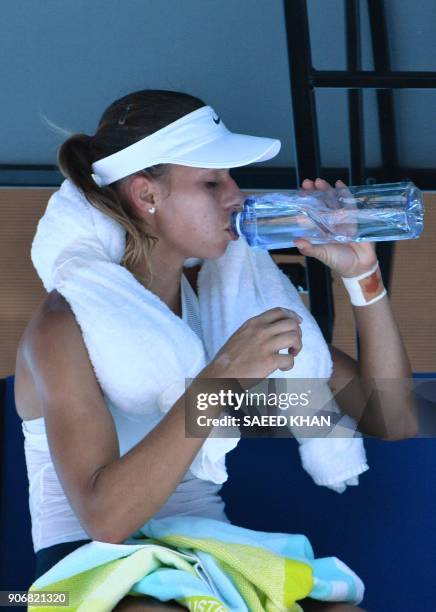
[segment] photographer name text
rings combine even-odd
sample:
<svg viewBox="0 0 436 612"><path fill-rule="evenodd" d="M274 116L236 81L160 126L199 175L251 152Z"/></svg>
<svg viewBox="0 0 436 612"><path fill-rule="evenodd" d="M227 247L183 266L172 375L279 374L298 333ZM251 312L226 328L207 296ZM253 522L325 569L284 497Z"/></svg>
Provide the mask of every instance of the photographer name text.
<svg viewBox="0 0 436 612"><path fill-rule="evenodd" d="M232 427L246 426L281 427L318 427L331 426L331 416L319 416L315 415L311 416L285 415L264 415L256 416L244 415L243 418L229 415L224 415L220 417L208 417L204 415L197 416L197 425L201 427L213 427L217 426Z"/></svg>

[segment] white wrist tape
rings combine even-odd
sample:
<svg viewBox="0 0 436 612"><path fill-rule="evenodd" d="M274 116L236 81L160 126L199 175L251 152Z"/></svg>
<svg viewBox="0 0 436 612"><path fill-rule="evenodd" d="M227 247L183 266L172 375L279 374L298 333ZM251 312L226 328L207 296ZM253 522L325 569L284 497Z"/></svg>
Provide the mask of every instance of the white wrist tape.
<svg viewBox="0 0 436 612"><path fill-rule="evenodd" d="M349 294L352 306L367 306L376 302L385 296L387 292L383 284L378 262L367 272L355 277L349 278L341 277L344 284Z"/></svg>

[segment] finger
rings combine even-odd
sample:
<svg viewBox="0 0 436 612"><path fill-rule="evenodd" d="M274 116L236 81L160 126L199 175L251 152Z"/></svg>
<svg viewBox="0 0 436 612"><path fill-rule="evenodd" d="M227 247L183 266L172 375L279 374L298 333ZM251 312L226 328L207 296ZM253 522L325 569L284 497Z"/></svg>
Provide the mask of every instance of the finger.
<svg viewBox="0 0 436 612"><path fill-rule="evenodd" d="M279 320L283 319L296 318L301 323L303 319L294 311L286 308L280 307L276 307L265 311L256 317L252 318L261 318L263 323L272 323Z"/></svg>
<svg viewBox="0 0 436 612"><path fill-rule="evenodd" d="M320 244L314 245L306 240L299 239L296 241L294 241L295 246L298 248L299 252L305 256L310 257L315 257L323 263L327 265L328 257L326 249L324 244Z"/></svg>
<svg viewBox="0 0 436 612"><path fill-rule="evenodd" d="M285 333L278 336L274 336L272 340L267 345L273 352L277 352L281 350L286 349L289 351L290 348L300 349L302 345L301 340L299 336L295 330L292 332Z"/></svg>
<svg viewBox="0 0 436 612"><path fill-rule="evenodd" d="M279 369L282 371L286 371L292 369L294 366L294 360L293 356L288 354L289 355L278 354L276 364L277 362L277 369Z"/></svg>
<svg viewBox="0 0 436 612"><path fill-rule="evenodd" d="M321 178L316 178L315 183L315 188L320 190L325 191L332 190L333 188L327 181Z"/></svg>
<svg viewBox="0 0 436 612"><path fill-rule="evenodd" d="M346 184L342 181L341 180L337 180L335 184L335 186L337 189L342 191L345 192L351 193L348 188Z"/></svg>
<svg viewBox="0 0 436 612"><path fill-rule="evenodd" d="M315 188L319 191L323 192L323 196L322 201L328 209L338 209L339 205L337 197L337 190L330 185L330 183L323 179L317 178L315 182Z"/></svg>
<svg viewBox="0 0 436 612"><path fill-rule="evenodd" d="M345 208L354 208L356 201L349 189L347 185L340 180L337 180L335 185L338 191L338 195L341 199Z"/></svg>
<svg viewBox="0 0 436 612"><path fill-rule="evenodd" d="M300 321L295 318L288 318L290 319L285 319L275 322L277 323L270 324L270 331L272 336L279 335L279 334L289 332L295 329L300 336L302 334L301 325Z"/></svg>
<svg viewBox="0 0 436 612"><path fill-rule="evenodd" d="M314 182L311 180L307 178L303 180L302 184L302 188L305 189L314 189Z"/></svg>
<svg viewBox="0 0 436 612"><path fill-rule="evenodd" d="M283 349L288 349L291 347L298 349L300 349L302 345L302 340L301 335L295 328L294 330L285 332L271 337L267 342L266 347L274 353Z"/></svg>
<svg viewBox="0 0 436 612"><path fill-rule="evenodd" d="M310 250L311 244L311 242L305 239L303 239L299 238L299 239L294 240L294 244L296 248L297 248L301 251L305 251Z"/></svg>

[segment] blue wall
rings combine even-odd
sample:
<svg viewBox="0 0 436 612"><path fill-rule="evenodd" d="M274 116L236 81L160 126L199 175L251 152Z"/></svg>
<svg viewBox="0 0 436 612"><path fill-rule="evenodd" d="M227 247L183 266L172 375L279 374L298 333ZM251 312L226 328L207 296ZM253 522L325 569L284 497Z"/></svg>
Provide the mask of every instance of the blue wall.
<svg viewBox="0 0 436 612"><path fill-rule="evenodd" d="M201 97L217 109L230 129L279 138L284 142L280 155L264 165L294 166L293 132L286 39L282 0L94 0L2 0L0 71L3 83L0 99L0 163L54 163L58 146L65 137L50 130L42 115L68 130L93 132L100 114L110 102L130 91L142 88L180 89ZM385 0L393 69L436 70L434 35L436 20L436 2L425 0L413 4L399 0ZM434 167L434 146L436 131L433 115L436 101L436 92L423 90L395 92L400 159L403 165ZM345 68L343 0L308 0L315 68L328 69ZM346 131L347 111L345 93L325 89L317 96L323 165L346 166L348 162ZM365 92L365 111L368 166L378 165L380 157L375 118L375 97L373 92ZM372 69L372 61L365 2L361 2L363 30L363 68Z"/></svg>

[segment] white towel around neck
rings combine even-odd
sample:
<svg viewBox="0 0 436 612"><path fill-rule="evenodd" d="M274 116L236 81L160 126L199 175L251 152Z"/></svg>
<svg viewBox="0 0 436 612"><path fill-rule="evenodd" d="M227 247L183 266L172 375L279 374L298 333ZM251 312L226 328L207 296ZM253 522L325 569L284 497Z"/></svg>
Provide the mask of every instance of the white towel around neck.
<svg viewBox="0 0 436 612"><path fill-rule="evenodd" d="M213 358L226 341L247 319L277 306L293 309L304 319L301 325L303 348L295 360L294 368L286 372L277 370L269 376L281 379L292 388L292 378L330 379L332 362L329 349L315 320L302 301L296 289L266 251L250 248L244 238L230 243L222 256L213 260L204 260L198 276L198 297L204 344L186 322L174 314L160 298L140 284L130 272L120 264L125 248L125 230L115 221L95 208L69 180L65 180L60 188L50 199L45 213L39 222L31 251L32 261L47 291L57 290L69 303L81 329L91 362L105 398L127 412L146 415L156 411L167 412L185 390L185 379L195 377ZM311 438L298 439L303 466L317 483L341 492L350 484L357 484L359 474L368 469L362 438L353 436L355 425L347 430L349 437ZM198 477L221 483L227 479L225 455L237 445L239 437L217 437L218 427L205 441L189 469ZM348 416L340 424L354 424Z"/></svg>

